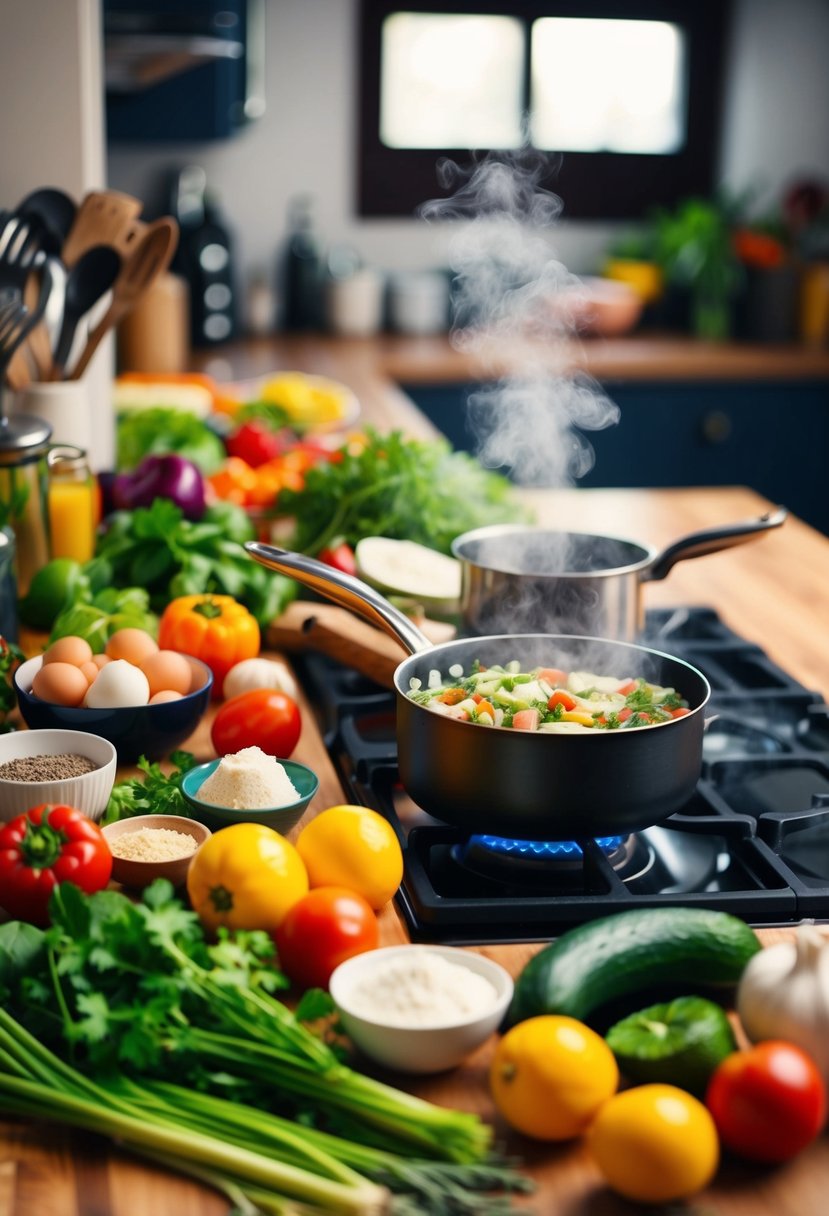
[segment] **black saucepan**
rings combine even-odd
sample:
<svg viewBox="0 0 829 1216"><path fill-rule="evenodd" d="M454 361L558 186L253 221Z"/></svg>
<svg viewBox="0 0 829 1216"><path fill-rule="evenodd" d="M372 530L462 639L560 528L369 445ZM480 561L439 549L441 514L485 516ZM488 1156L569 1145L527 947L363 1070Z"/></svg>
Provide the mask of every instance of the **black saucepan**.
<svg viewBox="0 0 829 1216"><path fill-rule="evenodd" d="M399 770L402 784L416 803L433 816L466 831L540 840L581 838L626 833L652 825L680 808L690 798L701 772L704 708L712 690L703 674L680 659L633 644L581 636L529 634L469 638L433 646L413 624L368 585L311 558L253 541L244 547L256 560L360 615L397 638L411 654L395 670ZM413 679L425 686L433 669L445 677L455 663L468 670L475 659L486 665L518 660L523 670L540 664L625 678L639 676L676 689L688 703L691 713L667 723L639 729L576 734L535 733L475 725L438 714L408 697Z"/></svg>

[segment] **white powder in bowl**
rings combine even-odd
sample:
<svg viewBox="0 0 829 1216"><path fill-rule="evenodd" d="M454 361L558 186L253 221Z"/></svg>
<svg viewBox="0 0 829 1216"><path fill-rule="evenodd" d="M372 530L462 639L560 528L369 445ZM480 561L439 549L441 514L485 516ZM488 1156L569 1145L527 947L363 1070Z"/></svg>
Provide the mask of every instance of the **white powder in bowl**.
<svg viewBox="0 0 829 1216"><path fill-rule="evenodd" d="M498 993L488 979L464 966L450 962L443 956L430 951L412 950L377 960L376 966L367 970L349 991L348 1002L353 1011L384 1025L408 1027L428 1027L461 1021L483 1014L495 1004Z"/></svg>
<svg viewBox="0 0 829 1216"><path fill-rule="evenodd" d="M159 862L175 860L191 855L196 851L197 843L195 839L186 833L164 828L143 828L117 836L111 841L110 848L113 856L123 859L153 862Z"/></svg>
<svg viewBox="0 0 829 1216"><path fill-rule="evenodd" d="M198 795L205 802L232 809L250 810L282 807L298 801L300 794L291 781L283 765L257 747L249 747L223 757L214 772L203 782Z"/></svg>

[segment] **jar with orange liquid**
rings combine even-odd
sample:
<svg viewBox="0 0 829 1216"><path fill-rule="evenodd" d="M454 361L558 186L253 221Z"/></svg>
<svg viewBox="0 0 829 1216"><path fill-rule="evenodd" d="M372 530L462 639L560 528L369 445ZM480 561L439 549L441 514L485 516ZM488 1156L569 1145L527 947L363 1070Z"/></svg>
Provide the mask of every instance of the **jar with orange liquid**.
<svg viewBox="0 0 829 1216"><path fill-rule="evenodd" d="M70 558L84 563L93 556L98 509L98 498L96 481L88 465L86 453L83 449L67 445L52 447L48 456L48 510L51 557Z"/></svg>

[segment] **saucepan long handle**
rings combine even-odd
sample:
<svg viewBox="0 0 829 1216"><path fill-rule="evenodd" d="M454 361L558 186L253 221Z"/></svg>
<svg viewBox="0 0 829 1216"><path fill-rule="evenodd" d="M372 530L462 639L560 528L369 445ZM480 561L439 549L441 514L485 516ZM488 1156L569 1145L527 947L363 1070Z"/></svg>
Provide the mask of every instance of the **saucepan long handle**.
<svg viewBox="0 0 829 1216"><path fill-rule="evenodd" d="M407 616L392 605L372 587L358 579L306 555L292 552L258 542L247 542L244 548L253 558L268 568L295 579L306 587L374 624L396 639L412 654L432 648L432 644Z"/></svg>
<svg viewBox="0 0 829 1216"><path fill-rule="evenodd" d="M641 574L641 581L655 581L663 579L678 561L702 556L751 541L782 525L788 514L784 507L777 507L775 510L757 518L730 525L719 526L690 534L674 542L655 557L651 563Z"/></svg>

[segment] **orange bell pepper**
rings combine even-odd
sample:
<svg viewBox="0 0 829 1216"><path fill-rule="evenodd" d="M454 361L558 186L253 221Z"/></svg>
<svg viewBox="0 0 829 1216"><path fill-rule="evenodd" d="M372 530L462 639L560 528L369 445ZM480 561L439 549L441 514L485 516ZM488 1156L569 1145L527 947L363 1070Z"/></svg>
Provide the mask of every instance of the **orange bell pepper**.
<svg viewBox="0 0 829 1216"><path fill-rule="evenodd" d="M169 603L162 615L159 627L158 644L161 649L171 649L200 659L210 667L214 678L212 694L215 698L221 698L224 679L230 669L238 662L258 655L261 642L259 626L252 614L231 596L202 594L178 597Z"/></svg>

